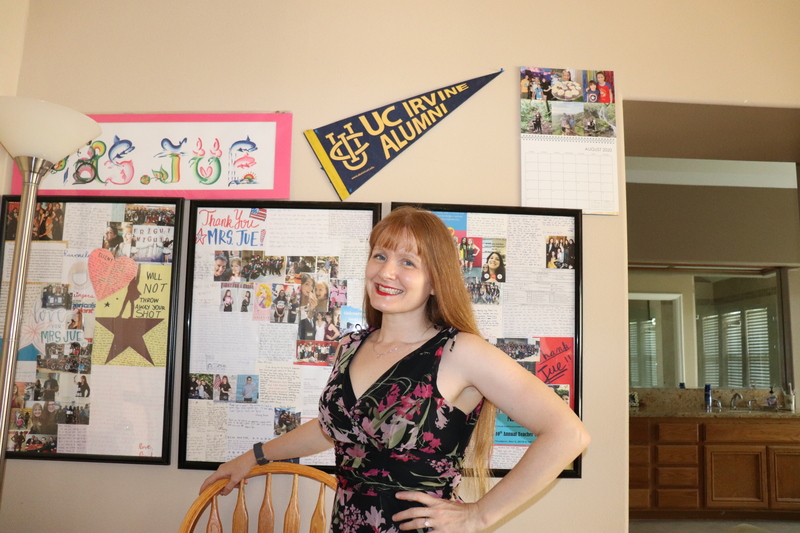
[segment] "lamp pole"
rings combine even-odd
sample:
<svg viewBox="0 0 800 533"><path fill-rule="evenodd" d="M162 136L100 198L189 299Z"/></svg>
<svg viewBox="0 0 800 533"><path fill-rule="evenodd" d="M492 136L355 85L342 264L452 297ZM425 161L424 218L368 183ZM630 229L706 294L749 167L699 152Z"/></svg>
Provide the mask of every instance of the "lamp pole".
<svg viewBox="0 0 800 533"><path fill-rule="evenodd" d="M0 420L0 434L3 444L0 448L0 501L2 501L2 494L6 460L6 453L10 422L11 392L14 385L21 319L23 308L33 226L38 188L42 178L52 167L53 163L41 158L24 156L14 158L23 177L23 186L18 215L18 221L11 267L11 275L4 329L0 372L3 386L3 399Z"/></svg>
<svg viewBox="0 0 800 533"><path fill-rule="evenodd" d="M44 175L59 161L77 151L80 147L101 134L100 126L92 119L74 110L43 101L22 97L0 96L0 142L15 161L22 175L23 183L14 251L11 261L9 289L0 360L0 381L2 388L0 399L0 503L2 499L12 398L11 394L16 375L16 365L32 235L38 189Z"/></svg>

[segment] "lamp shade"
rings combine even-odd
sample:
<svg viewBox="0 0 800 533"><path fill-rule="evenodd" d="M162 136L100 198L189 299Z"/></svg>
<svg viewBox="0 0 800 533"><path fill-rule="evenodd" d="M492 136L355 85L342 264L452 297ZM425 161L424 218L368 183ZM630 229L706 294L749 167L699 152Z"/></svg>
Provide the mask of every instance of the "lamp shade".
<svg viewBox="0 0 800 533"><path fill-rule="evenodd" d="M101 129L98 123L85 115L71 109L44 101L29 98L12 96L0 96L0 142L13 158L23 156L40 158L55 164L101 134Z"/></svg>

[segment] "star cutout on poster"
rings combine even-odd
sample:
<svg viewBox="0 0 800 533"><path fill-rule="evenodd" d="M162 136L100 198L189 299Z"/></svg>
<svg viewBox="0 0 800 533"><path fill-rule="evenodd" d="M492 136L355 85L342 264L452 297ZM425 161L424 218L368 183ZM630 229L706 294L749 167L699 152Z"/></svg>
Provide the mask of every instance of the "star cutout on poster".
<svg viewBox="0 0 800 533"><path fill-rule="evenodd" d="M114 335L106 362L107 364L130 347L151 364L155 365L144 340L144 335L146 334L165 319L123 318L96 317L96 321Z"/></svg>
<svg viewBox="0 0 800 533"><path fill-rule="evenodd" d="M205 244L205 241L206 235L202 228L201 228L196 235L196 244Z"/></svg>

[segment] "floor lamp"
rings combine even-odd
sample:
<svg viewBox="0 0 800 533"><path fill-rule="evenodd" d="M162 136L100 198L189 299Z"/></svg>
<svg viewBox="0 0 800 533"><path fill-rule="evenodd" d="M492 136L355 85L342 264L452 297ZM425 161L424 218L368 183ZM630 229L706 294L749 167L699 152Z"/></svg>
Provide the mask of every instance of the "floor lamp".
<svg viewBox="0 0 800 533"><path fill-rule="evenodd" d="M30 247L38 188L42 178L54 165L100 135L102 129L94 120L76 111L51 103L23 97L0 96L0 142L16 163L22 175L23 185L18 214L18 219L2 344L2 355L0 361L0 376L2 380L2 395L0 403L0 497L1 503L6 460L12 388L15 380L17 354Z"/></svg>

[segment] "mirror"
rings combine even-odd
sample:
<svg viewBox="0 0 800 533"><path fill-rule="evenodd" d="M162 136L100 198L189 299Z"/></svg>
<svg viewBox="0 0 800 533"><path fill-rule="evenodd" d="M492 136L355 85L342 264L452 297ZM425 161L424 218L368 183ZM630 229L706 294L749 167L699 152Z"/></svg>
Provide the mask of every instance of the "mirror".
<svg viewBox="0 0 800 533"><path fill-rule="evenodd" d="M721 275L633 270L629 274L629 336L630 387L638 388L698 388L709 382L713 388L784 388L789 379L785 376L786 363L784 358L779 281L775 271L758 274L729 274ZM634 292L645 291L671 290L679 292Z"/></svg>
<svg viewBox="0 0 800 533"><path fill-rule="evenodd" d="M629 322L631 387L702 387L707 381L715 388L786 387L793 379L791 321L791 313L786 312L800 296L800 221L797 199L797 171L794 163L772 163L668 159L632 157L627 159L627 180L629 259Z"/></svg>

